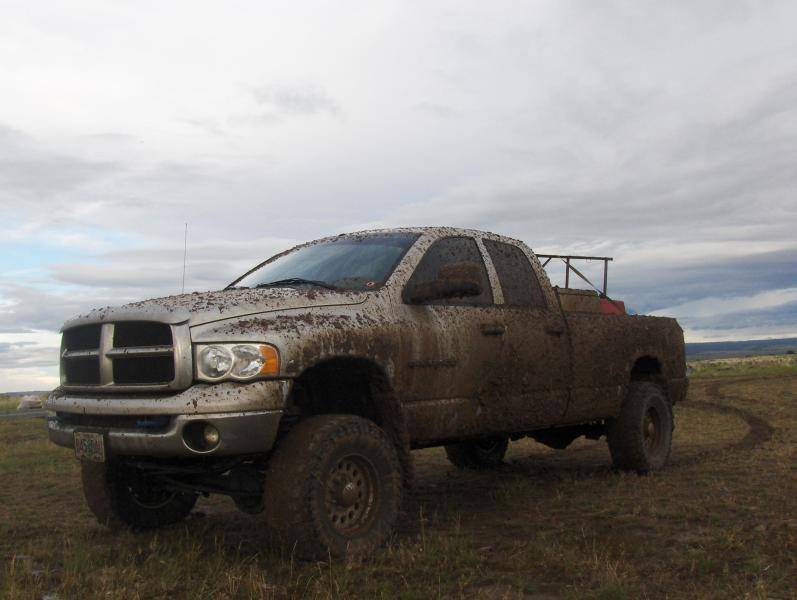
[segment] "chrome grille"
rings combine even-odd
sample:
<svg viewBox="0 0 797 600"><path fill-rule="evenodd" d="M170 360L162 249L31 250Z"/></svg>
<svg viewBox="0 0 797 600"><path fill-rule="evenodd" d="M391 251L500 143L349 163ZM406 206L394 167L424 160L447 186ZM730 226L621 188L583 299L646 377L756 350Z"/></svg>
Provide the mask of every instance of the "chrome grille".
<svg viewBox="0 0 797 600"><path fill-rule="evenodd" d="M166 323L151 321L121 321L114 323L108 323L81 325L65 330L62 337L61 362L62 387L71 388L83 388L100 387L120 390L139 389L179 389L190 384L191 375L190 354L190 343L187 325L170 325Z"/></svg>

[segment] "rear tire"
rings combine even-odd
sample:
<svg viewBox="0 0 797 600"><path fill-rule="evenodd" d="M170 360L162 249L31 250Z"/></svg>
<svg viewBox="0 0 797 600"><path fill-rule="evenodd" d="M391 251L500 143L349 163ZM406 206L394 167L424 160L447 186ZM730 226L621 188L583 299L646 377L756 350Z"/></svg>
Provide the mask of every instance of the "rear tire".
<svg viewBox="0 0 797 600"><path fill-rule="evenodd" d="M651 382L632 382L629 387L628 394L618 417L607 424L607 439L614 467L621 470L628 470L643 474L660 469L665 465L670 455L674 422L672 408L661 386Z"/></svg>
<svg viewBox="0 0 797 600"><path fill-rule="evenodd" d="M321 415L307 418L296 425L280 443L269 461L265 479L266 517L268 524L299 558L364 557L386 542L393 530L398 516L402 487L402 474L396 450L383 430L370 421L360 417L347 415Z"/></svg>
<svg viewBox="0 0 797 600"><path fill-rule="evenodd" d="M460 468L477 469L483 469L494 468L502 464L508 445L508 437L494 437L478 440L446 445L445 450L449 461L454 465Z"/></svg>
<svg viewBox="0 0 797 600"><path fill-rule="evenodd" d="M135 530L154 529L181 521L191 512L197 500L197 494L184 493L167 490L138 469L127 467L118 463L81 462L81 473L84 495L88 506L99 522L112 529L125 527Z"/></svg>

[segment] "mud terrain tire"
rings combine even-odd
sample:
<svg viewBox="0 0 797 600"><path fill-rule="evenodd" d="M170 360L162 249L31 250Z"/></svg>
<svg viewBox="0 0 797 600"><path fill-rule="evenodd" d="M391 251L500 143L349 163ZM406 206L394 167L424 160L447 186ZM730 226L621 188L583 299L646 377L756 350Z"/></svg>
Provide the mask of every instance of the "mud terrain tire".
<svg viewBox="0 0 797 600"><path fill-rule="evenodd" d="M99 522L112 529L127 528L135 530L154 529L181 521L192 511L197 499L196 494L167 491L142 475L140 471L115 463L81 462L81 473L84 495L88 506Z"/></svg>
<svg viewBox="0 0 797 600"><path fill-rule="evenodd" d="M670 454L674 424L672 408L661 386L651 382L632 382L619 416L607 423L607 439L614 467L621 470L628 470L643 474L660 469L666 464Z"/></svg>
<svg viewBox="0 0 797 600"><path fill-rule="evenodd" d="M502 464L508 445L508 437L495 437L479 440L446 445L445 450L449 461L458 468L481 469L494 468Z"/></svg>
<svg viewBox="0 0 797 600"><path fill-rule="evenodd" d="M346 415L321 415L309 417L297 424L279 444L269 462L265 478L266 520L271 530L290 546L290 551L300 558L365 557L388 540L398 517L402 487L402 474L396 450L383 430L372 422L361 417Z"/></svg>

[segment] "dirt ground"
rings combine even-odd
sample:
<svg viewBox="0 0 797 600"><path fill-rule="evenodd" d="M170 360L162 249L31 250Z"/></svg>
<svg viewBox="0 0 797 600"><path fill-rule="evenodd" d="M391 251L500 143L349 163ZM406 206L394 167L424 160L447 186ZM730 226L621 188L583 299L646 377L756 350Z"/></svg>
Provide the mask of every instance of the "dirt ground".
<svg viewBox="0 0 797 600"><path fill-rule="evenodd" d="M262 598L306 597L421 598L437 597L554 599L559 598L797 598L797 376L694 379L687 402L676 408L676 430L670 467L647 477L612 472L605 442L578 441L565 451L555 451L528 440L512 443L505 466L490 472L464 472L449 465L441 448L417 452L418 482L408 498L398 534L392 544L364 563L304 563L292 559L288 551L270 542L256 518L239 512L224 498L203 499L186 523L150 534L112 534L97 525L82 502L77 465L69 451L48 445L42 420L0 421L0 596L6 598Z"/></svg>

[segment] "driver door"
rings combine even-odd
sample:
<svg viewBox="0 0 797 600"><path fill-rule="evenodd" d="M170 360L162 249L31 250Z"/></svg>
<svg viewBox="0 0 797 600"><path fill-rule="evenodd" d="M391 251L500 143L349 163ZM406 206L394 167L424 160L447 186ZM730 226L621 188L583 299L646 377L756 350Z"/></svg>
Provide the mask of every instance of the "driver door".
<svg viewBox="0 0 797 600"><path fill-rule="evenodd" d="M403 400L407 413L411 439L416 446L487 433L491 430L489 410L501 388L500 378L503 370L499 368L503 350L505 328L500 310L494 306L492 289L482 255L474 239L465 235L439 239L429 247L404 288L403 298L407 319L415 327L408 364L406 365L407 385ZM448 273L474 273L477 295L418 300L414 290L430 288Z"/></svg>

